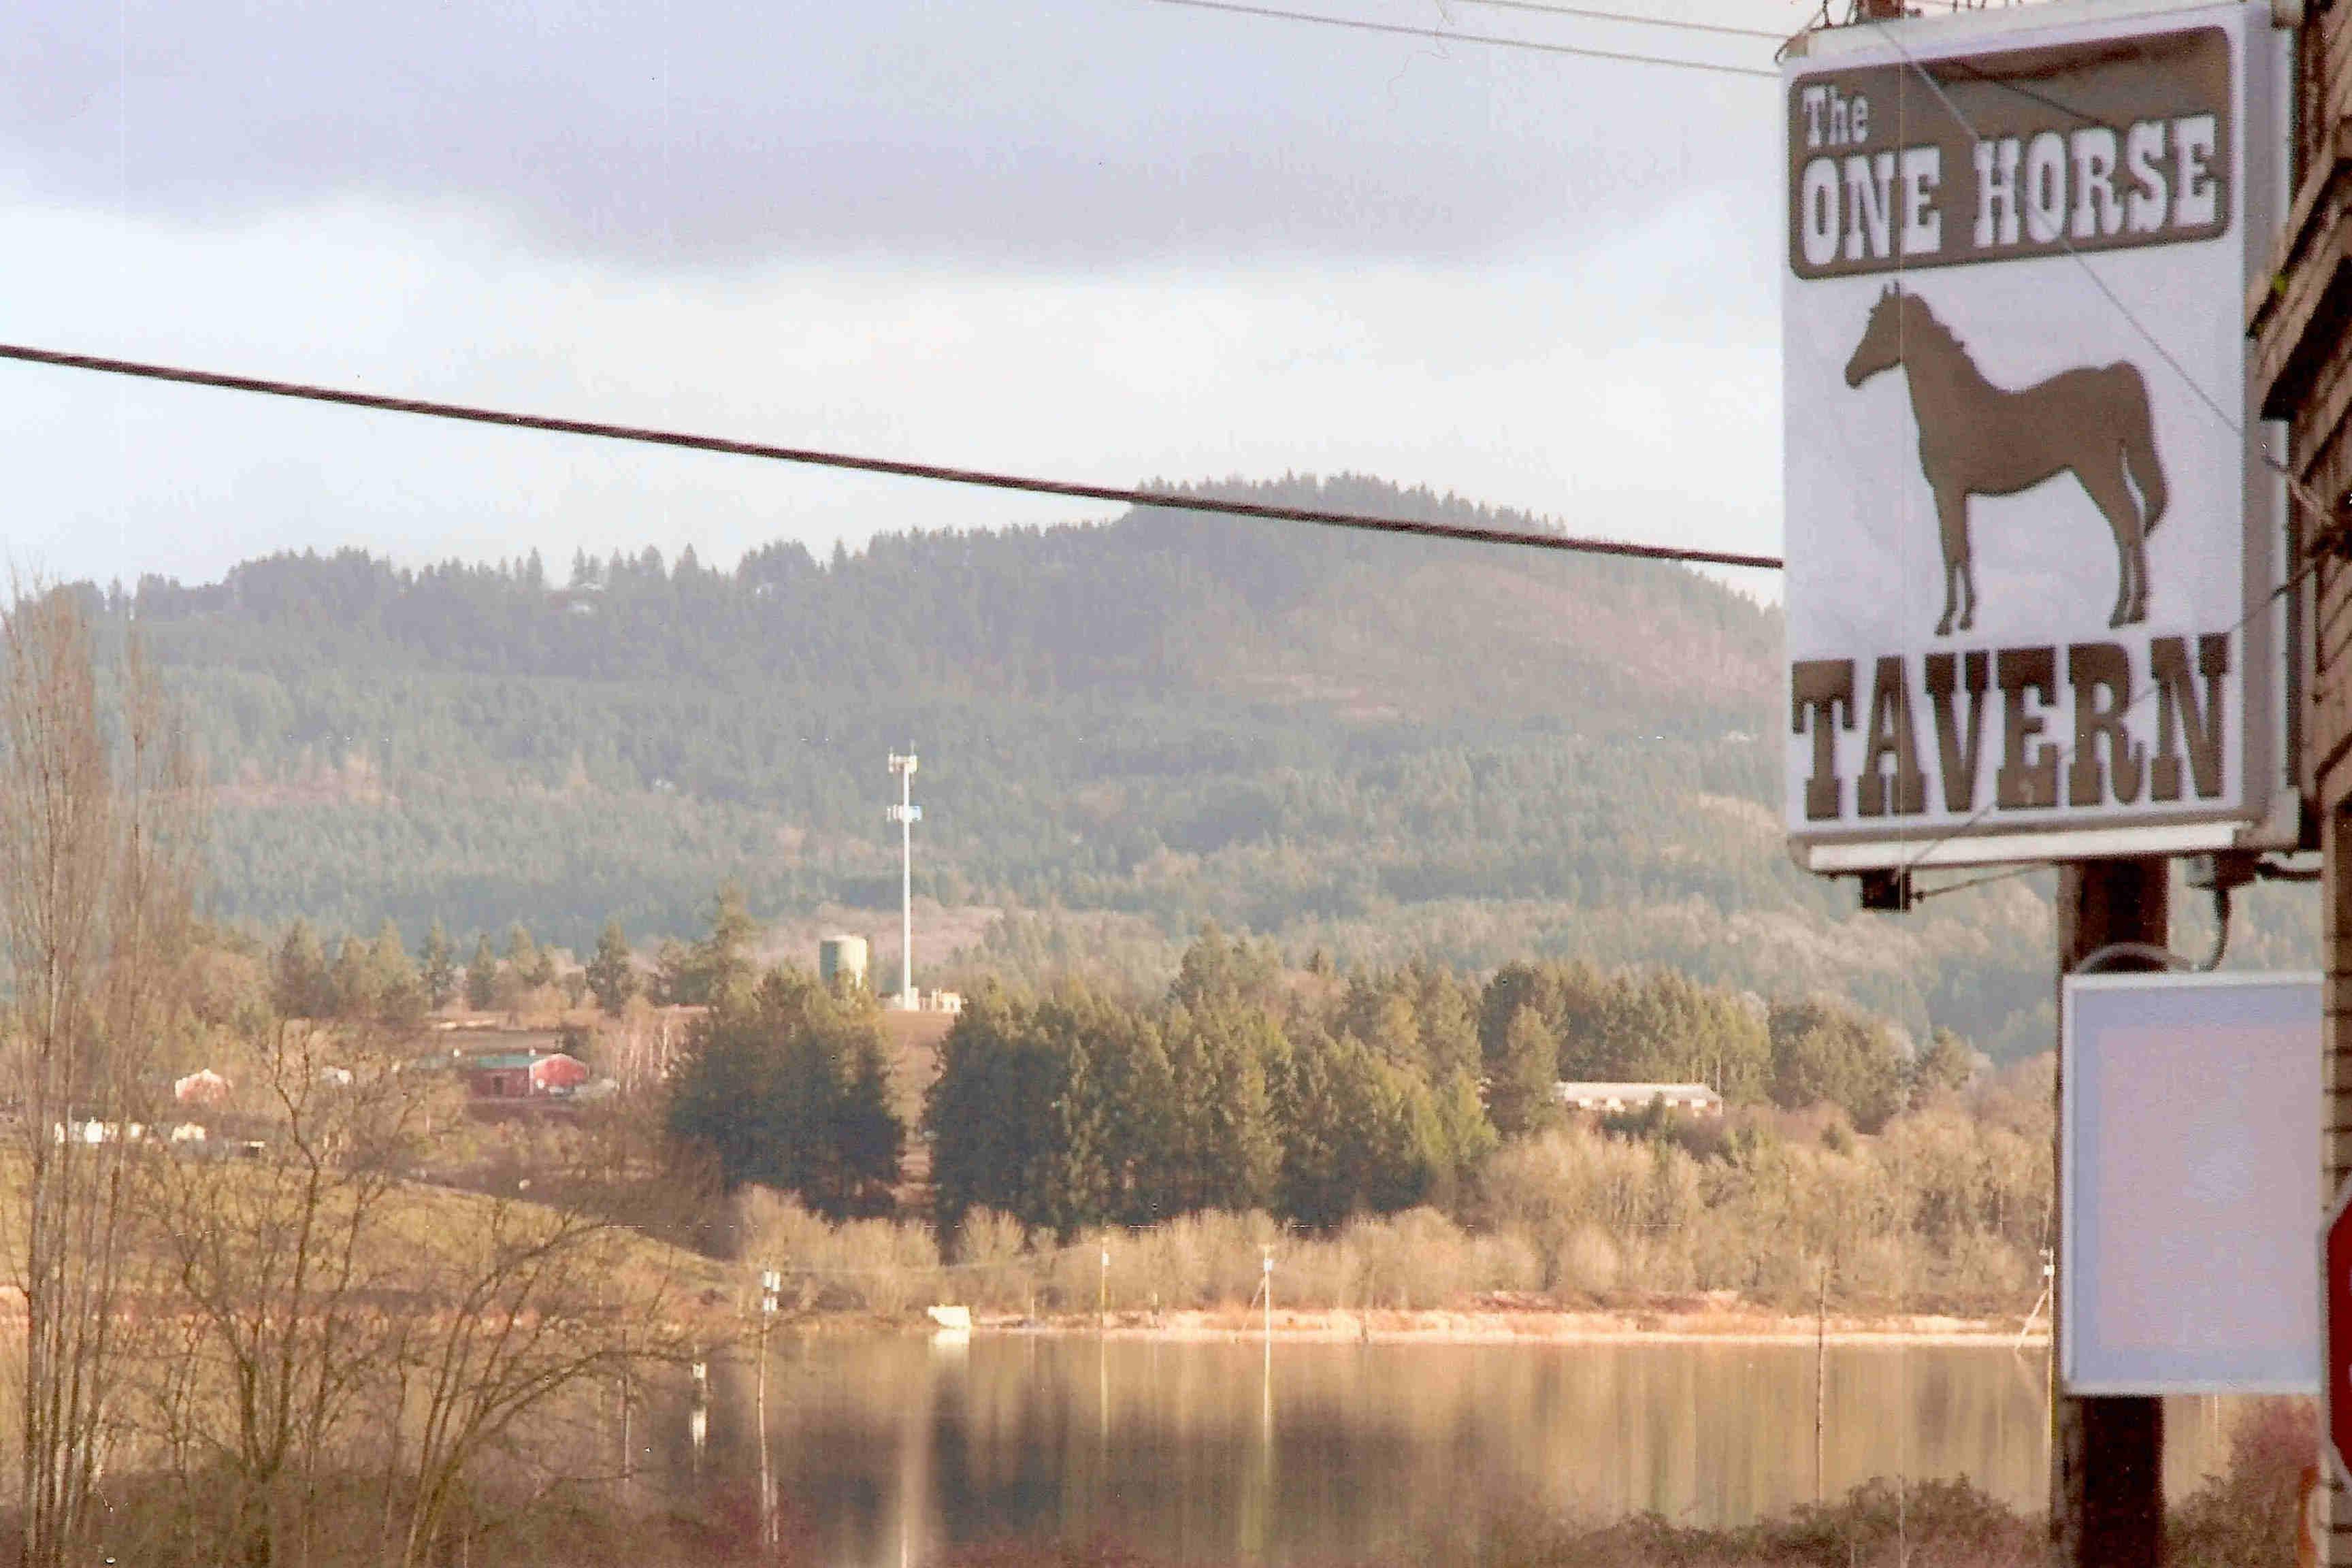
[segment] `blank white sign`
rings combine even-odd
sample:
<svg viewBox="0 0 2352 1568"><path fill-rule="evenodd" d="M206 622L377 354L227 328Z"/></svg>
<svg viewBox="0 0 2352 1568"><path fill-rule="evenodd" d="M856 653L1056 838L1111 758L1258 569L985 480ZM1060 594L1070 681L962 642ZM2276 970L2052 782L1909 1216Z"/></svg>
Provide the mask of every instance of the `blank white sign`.
<svg viewBox="0 0 2352 1568"><path fill-rule="evenodd" d="M2061 1371L2068 1388L2081 1394L2315 1393L2319 1361L2318 1232L2320 1222L2321 994L2315 976L2126 974L2068 978L2063 986Z"/></svg>

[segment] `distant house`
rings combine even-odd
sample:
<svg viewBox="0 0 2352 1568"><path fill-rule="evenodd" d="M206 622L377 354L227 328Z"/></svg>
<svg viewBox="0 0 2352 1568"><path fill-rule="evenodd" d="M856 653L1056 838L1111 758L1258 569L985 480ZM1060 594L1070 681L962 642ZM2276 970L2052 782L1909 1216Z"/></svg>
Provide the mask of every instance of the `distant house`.
<svg viewBox="0 0 2352 1568"><path fill-rule="evenodd" d="M590 1075L587 1066L566 1053L504 1052L475 1056L457 1063L473 1098L494 1100L526 1100L551 1096L568 1096L588 1081Z"/></svg>
<svg viewBox="0 0 2352 1568"><path fill-rule="evenodd" d="M1693 1083L1596 1082L1559 1081L1555 1088L1556 1099L1570 1111L1595 1115L1607 1115L1643 1110L1662 1100L1668 1110L1700 1117L1720 1117L1725 1109L1723 1098L1708 1085Z"/></svg>
<svg viewBox="0 0 2352 1568"><path fill-rule="evenodd" d="M886 1007L892 1010L908 1012L929 1012L953 1016L961 1014L964 999L961 994L941 990L926 993L918 988L911 993L893 992L885 999Z"/></svg>
<svg viewBox="0 0 2352 1568"><path fill-rule="evenodd" d="M225 1103L234 1090L230 1080L208 1068L202 1068L175 1080L173 1086L174 1100L178 1104L203 1107L215 1107Z"/></svg>
<svg viewBox="0 0 2352 1568"><path fill-rule="evenodd" d="M136 1122L122 1123L94 1119L78 1120L52 1124L53 1142L59 1144L74 1142L93 1146L117 1142L140 1142L145 1140L148 1129L142 1124Z"/></svg>

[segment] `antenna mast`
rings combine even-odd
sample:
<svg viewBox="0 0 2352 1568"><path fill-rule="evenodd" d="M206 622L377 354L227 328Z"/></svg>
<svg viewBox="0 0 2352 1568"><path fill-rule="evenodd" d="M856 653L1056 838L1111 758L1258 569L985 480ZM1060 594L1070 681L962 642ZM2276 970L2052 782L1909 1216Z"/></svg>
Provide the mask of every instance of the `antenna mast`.
<svg viewBox="0 0 2352 1568"><path fill-rule="evenodd" d="M903 1010L915 1011L919 1003L912 981L911 947L911 825L921 819L921 809L911 803L911 778L918 769L918 756L912 752L889 754L890 772L901 781L901 800L889 807L888 817L902 826L902 920L901 981L897 1005Z"/></svg>

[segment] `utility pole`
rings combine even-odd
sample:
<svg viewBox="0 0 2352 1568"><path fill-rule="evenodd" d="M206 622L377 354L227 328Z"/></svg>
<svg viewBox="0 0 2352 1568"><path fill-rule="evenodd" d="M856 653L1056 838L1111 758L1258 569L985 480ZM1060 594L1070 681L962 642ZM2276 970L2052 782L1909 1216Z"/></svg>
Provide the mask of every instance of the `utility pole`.
<svg viewBox="0 0 2352 1568"><path fill-rule="evenodd" d="M2163 1405L2156 1396L2076 1396L2061 1385L2053 1403L2051 1454L2051 1529L2058 1562L2069 1568L2146 1568L2163 1560ZM2061 865L2056 910L2057 966L2060 984L2095 952L2116 942L2137 942L2162 948L2168 940L2168 861L2162 858L2076 861ZM2053 1290L2053 1356L2056 1355L2063 1290ZM2064 1170L2063 1117L2058 1119L2053 1170ZM2148 969L2149 961L2126 957L2100 967L2109 970ZM2064 1226L2060 1226L2059 1270L2070 1267Z"/></svg>
<svg viewBox="0 0 2352 1568"><path fill-rule="evenodd" d="M917 999L912 979L911 952L911 826L921 819L921 809L911 803L911 778L918 770L918 756L912 752L889 754L889 769L901 784L901 801L889 808L889 819L899 824L902 831L902 921L901 983L898 1004L903 1010L916 1010Z"/></svg>
<svg viewBox="0 0 2352 1568"><path fill-rule="evenodd" d="M761 1539L762 1546L772 1554L778 1545L780 1535L775 1482L770 1457L767 1409L768 1337L778 1306L782 1279L780 1269L762 1270L755 1418L758 1431Z"/></svg>

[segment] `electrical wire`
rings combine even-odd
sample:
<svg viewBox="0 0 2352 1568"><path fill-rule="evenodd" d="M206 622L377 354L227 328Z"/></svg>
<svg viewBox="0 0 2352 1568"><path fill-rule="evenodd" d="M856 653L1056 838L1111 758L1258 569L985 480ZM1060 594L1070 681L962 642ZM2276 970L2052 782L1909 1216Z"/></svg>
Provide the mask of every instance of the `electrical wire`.
<svg viewBox="0 0 2352 1568"><path fill-rule="evenodd" d="M1916 889L1912 895L1914 903L2013 879L2050 868L2045 862L2030 862L2004 870L1931 888Z"/></svg>
<svg viewBox="0 0 2352 1568"><path fill-rule="evenodd" d="M1780 570L1784 562L1778 556L1649 544L1546 531L1434 522L1224 499L1180 491L1108 486L740 440L692 433L402 397L0 342L0 360L443 420L685 449L1010 491L1419 537L1683 563Z"/></svg>
<svg viewBox="0 0 2352 1568"><path fill-rule="evenodd" d="M1785 43L1790 34L1784 31L1744 27L1541 3L1538 0L1461 0L1466 4L1522 13L1579 18Z"/></svg>
<svg viewBox="0 0 2352 1568"><path fill-rule="evenodd" d="M1467 33L1235 3L1232 0L1150 0L1154 4L1219 13L1291 21L1381 35L1527 50L1538 53L1681 68L1779 81L1779 70L1622 51L1614 51L1510 37Z"/></svg>

